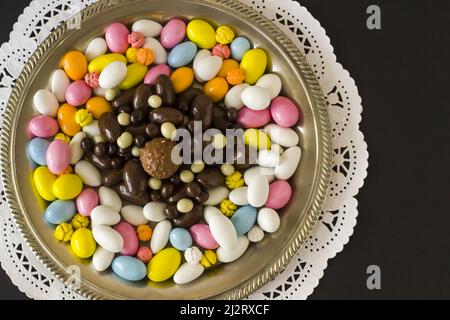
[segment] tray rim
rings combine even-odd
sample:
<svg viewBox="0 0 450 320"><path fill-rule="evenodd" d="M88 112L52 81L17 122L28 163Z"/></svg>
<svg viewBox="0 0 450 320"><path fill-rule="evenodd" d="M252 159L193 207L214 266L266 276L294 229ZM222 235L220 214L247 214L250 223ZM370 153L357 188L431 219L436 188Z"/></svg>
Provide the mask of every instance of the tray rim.
<svg viewBox="0 0 450 320"><path fill-rule="evenodd" d="M260 272L237 287L231 288L227 291L211 298L222 299L241 299L246 297L274 278L279 273L283 270L300 247L308 237L321 212L327 193L330 180L332 161L331 125L329 117L326 100L316 77L305 57L287 36L271 21L251 8L237 0L188 0L195 3L214 4L234 13L242 16L270 33L272 40L282 48L300 72L313 103L315 119L317 123L318 159L317 175L312 193L313 198L306 214L305 222L298 232L294 234L286 250L278 255L277 259ZM40 67L40 58L67 33L72 31L70 27L72 19L64 22L43 41L28 60L16 82L5 109L4 119L0 145L0 154L1 174L7 201L13 219L26 243L39 260L58 280L65 282L68 275L33 235L33 227L22 214L23 205L19 199L20 195L15 185L14 164L10 161L14 146L10 142L15 132L14 124L16 106L20 102L22 89L29 85L29 76L35 69ZM81 22L112 7L132 3L140 0L101 0L81 10ZM81 285L76 291L82 296L89 299L108 299L117 297L85 285L81 278Z"/></svg>

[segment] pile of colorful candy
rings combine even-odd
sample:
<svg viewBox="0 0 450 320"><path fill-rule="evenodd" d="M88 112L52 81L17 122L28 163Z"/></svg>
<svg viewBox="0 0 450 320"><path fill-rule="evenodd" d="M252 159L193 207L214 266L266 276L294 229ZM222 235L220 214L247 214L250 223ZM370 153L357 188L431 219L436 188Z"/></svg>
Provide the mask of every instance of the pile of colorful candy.
<svg viewBox="0 0 450 320"><path fill-rule="evenodd" d="M218 262L228 263L236 260L245 252L250 242L260 242L266 233L276 232L281 224L277 210L287 205L293 193L288 181L295 172L300 160L299 136L291 127L297 124L301 115L297 105L288 98L280 96L282 81L276 74L265 74L268 60L265 51L259 48L252 49L249 40L236 34L228 25L215 29L204 20L194 19L187 23L181 19L172 19L163 26L152 20L140 20L133 23L130 29L122 23L113 23L107 27L104 36L91 40L84 52L76 50L64 54L59 68L52 75L49 89L41 89L34 95L34 106L38 113L29 123L28 155L33 166L34 184L39 195L49 203L45 213L45 220L55 226L54 235L57 240L70 243L73 253L81 259L92 258L92 266L100 272L111 267L116 274L129 281L139 281L147 276L151 281L160 282L172 278L178 284L189 283ZM198 141L202 150L211 144L215 152L224 152L227 144L226 129L245 128L243 138L248 154L237 154L230 163L209 165L202 162L177 164L171 157L177 132L183 127L193 133L196 121L201 121L204 131L212 127L219 130L209 141ZM247 158L255 150L256 159Z"/></svg>

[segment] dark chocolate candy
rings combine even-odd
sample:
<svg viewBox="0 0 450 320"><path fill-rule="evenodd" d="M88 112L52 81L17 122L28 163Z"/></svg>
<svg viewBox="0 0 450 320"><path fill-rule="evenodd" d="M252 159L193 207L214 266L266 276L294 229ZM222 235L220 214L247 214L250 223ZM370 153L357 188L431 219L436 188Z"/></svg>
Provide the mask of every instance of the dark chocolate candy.
<svg viewBox="0 0 450 320"><path fill-rule="evenodd" d="M141 84L136 88L133 99L133 108L136 109L141 109L139 108L147 109L149 106L148 101L149 97L153 94L153 91L151 85L145 84Z"/></svg>
<svg viewBox="0 0 450 320"><path fill-rule="evenodd" d="M123 180L124 184L130 192L134 194L139 193L146 191L148 184L148 180L147 176L140 163L138 159L130 159L125 165L123 169Z"/></svg>
<svg viewBox="0 0 450 320"><path fill-rule="evenodd" d="M121 107L127 106L131 106L132 104L136 88L132 88L132 89L127 90L114 99L112 100L111 104L114 109L118 109Z"/></svg>
<svg viewBox="0 0 450 320"><path fill-rule="evenodd" d="M203 206L198 204L196 204L191 211L180 215L179 217L173 220L174 225L181 228L188 228L190 227L199 221L203 215Z"/></svg>
<svg viewBox="0 0 450 320"><path fill-rule="evenodd" d="M198 173L196 177L196 181L205 188L208 188L206 189L217 187L223 185L225 181L225 177L224 176L219 169L213 168L205 168L202 172Z"/></svg>
<svg viewBox="0 0 450 320"><path fill-rule="evenodd" d="M169 122L176 126L178 126L182 125L184 121L184 117L183 113L179 110L174 108L168 107L163 107L154 110L150 112L149 116L149 120L154 123L160 125L166 122Z"/></svg>
<svg viewBox="0 0 450 320"><path fill-rule="evenodd" d="M111 112L106 112L101 115L98 122L99 122L99 126L100 132L106 141L110 142L111 143L115 143L117 139L118 139L122 132L122 128L119 123L118 124L117 117Z"/></svg>
<svg viewBox="0 0 450 320"><path fill-rule="evenodd" d="M170 107L174 106L176 99L176 97L172 82L169 76L168 76L164 74L159 76L158 77L155 82L155 93L160 96L162 100L163 106Z"/></svg>
<svg viewBox="0 0 450 320"><path fill-rule="evenodd" d="M120 196L120 197L129 202L133 204L141 206L145 206L150 200L149 196L147 192L137 193L131 193L127 188L124 183L122 183L117 185L113 188Z"/></svg>
<svg viewBox="0 0 450 320"><path fill-rule="evenodd" d="M123 169L112 169L114 170L110 170L103 174L102 179L102 185L109 187L112 187L122 182L123 180Z"/></svg>

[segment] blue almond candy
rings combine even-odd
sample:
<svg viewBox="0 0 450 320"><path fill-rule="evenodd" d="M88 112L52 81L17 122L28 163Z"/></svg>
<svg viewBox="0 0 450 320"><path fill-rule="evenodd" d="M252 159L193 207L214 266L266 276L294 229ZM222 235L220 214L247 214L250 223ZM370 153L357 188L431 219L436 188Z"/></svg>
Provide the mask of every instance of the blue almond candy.
<svg viewBox="0 0 450 320"><path fill-rule="evenodd" d="M231 54L232 58L238 61L241 61L245 53L250 50L250 43L246 38L242 37L238 37L230 44Z"/></svg>
<svg viewBox="0 0 450 320"><path fill-rule="evenodd" d="M139 281L146 277L147 269L144 263L138 259L128 256L118 256L113 260L112 265L112 269L115 274L124 279L130 281Z"/></svg>
<svg viewBox="0 0 450 320"><path fill-rule="evenodd" d="M180 228L176 228L171 231L171 232L169 237L171 245L175 248L181 251L184 251L192 246L192 238L190 234L186 229Z"/></svg>
<svg viewBox="0 0 450 320"><path fill-rule="evenodd" d="M236 230L238 236L241 236L247 233L255 224L257 216L257 210L253 207L248 205L240 208L235 212L231 218L231 222L232 222Z"/></svg>
<svg viewBox="0 0 450 320"><path fill-rule="evenodd" d="M48 140L36 137L37 138L32 139L28 144L28 153L31 159L36 163L40 165L46 165L46 155L48 147L51 144Z"/></svg>
<svg viewBox="0 0 450 320"><path fill-rule="evenodd" d="M50 223L56 225L66 222L72 219L76 212L76 208L74 200L55 200L48 206L45 212L45 219Z"/></svg>
<svg viewBox="0 0 450 320"><path fill-rule="evenodd" d="M168 57L168 63L172 68L177 68L188 65L193 61L197 52L197 46L193 42L187 41L189 42L184 42L180 44L173 48Z"/></svg>

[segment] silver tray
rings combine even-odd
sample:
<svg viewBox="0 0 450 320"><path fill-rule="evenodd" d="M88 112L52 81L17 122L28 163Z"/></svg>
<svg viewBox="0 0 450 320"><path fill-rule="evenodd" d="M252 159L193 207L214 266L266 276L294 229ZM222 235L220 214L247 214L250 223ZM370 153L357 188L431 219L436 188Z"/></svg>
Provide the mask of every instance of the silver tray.
<svg viewBox="0 0 450 320"><path fill-rule="evenodd" d="M236 0L102 0L81 11L81 28L73 31L66 22L52 33L37 49L27 63L16 82L5 112L0 151L1 170L6 196L13 218L26 242L37 257L59 280L66 281L70 276L67 271L68 266L78 265L81 272L81 286L75 289L84 297L95 299L239 299L247 296L275 277L286 265L307 238L319 216L328 189L331 163L331 148L330 125L326 103L320 87L304 56L282 31L260 14ZM59 62L64 53L75 48L83 50L90 39L102 34L105 26L114 21L128 23L141 18L150 18L160 22L176 16L191 17L201 17L215 25L226 24L233 26L240 34L248 37L255 46L264 48L270 57L269 68L280 75L283 81L283 94L293 98L301 107L304 120L296 128L301 135L300 143L303 153L301 162L293 179L294 193L291 202L281 212L281 227L276 233L267 235L262 242L251 245L245 254L237 261L208 270L201 278L187 285L177 285L170 281L159 284L150 282L131 283L120 279L111 272L97 273L88 261L79 259L71 254L70 247L57 242L53 237L53 230L43 220L44 203L36 194L32 181L32 174L26 155L26 126L33 114L32 97L37 90L48 86L51 72L58 67Z"/></svg>

